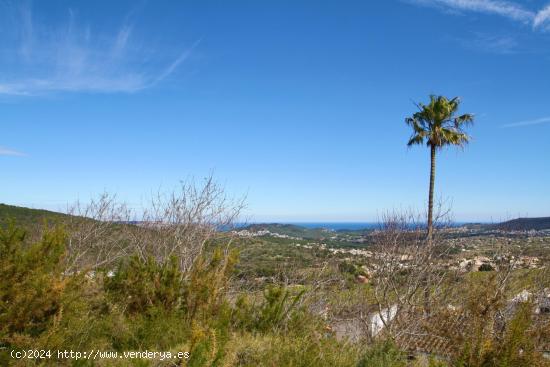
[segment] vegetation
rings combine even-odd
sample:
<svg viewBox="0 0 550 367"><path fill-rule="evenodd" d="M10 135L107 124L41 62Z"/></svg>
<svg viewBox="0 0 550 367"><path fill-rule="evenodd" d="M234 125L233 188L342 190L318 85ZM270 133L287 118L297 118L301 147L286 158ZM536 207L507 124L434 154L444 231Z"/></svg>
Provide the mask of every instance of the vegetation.
<svg viewBox="0 0 550 367"><path fill-rule="evenodd" d="M509 231L520 231L541 230L550 229L550 217L543 217L539 218L519 218L501 223L497 224L496 228Z"/></svg>
<svg viewBox="0 0 550 367"><path fill-rule="evenodd" d="M12 226L0 231L0 342L3 348L0 357L1 365L12 363L8 351L14 349L88 350L100 348L113 351L146 350L187 351L191 357L184 362L190 366L211 366L234 365L248 366L269 365L309 365L314 361L336 365L351 365L358 356L358 350L325 335L324 324L320 318L308 313L300 303L305 290L293 290L280 286L271 286L265 289L262 298L252 302L243 294L233 305L227 292L227 287L237 260L237 253L217 247L211 252L197 258L191 271L183 274L174 258L161 263L150 257L144 260L134 256L120 261L113 276L103 272L66 276L62 271L67 250L65 244L67 237L61 228L46 229L41 242L26 244L25 231ZM38 361L56 365L72 365L74 361L53 359ZM128 361L108 360L98 365L127 365ZM345 348L347 355L339 353Z"/></svg>
<svg viewBox="0 0 550 367"><path fill-rule="evenodd" d="M57 215L18 208L9 212L17 219L3 217L0 229L0 365L103 366L305 366L469 367L550 366L542 354L550 348L550 278L548 268L550 238L541 233L497 237L492 231L476 233L466 227L435 231L428 242L416 215L408 214L388 214L378 230L353 233L329 233L330 237L300 237L297 230L307 235L309 230L290 227L295 236L278 233L255 235L251 226L244 232L221 232L236 213L211 180L200 189L185 187L173 194L155 199L153 213L145 213L142 221L129 221L134 215L108 195L67 215ZM57 351L104 351L112 354L95 360L58 357ZM160 351L172 353L166 358L121 357L130 351ZM46 358L14 359L11 353L32 350L52 351ZM466 256L474 258L472 266L460 266Z"/></svg>
<svg viewBox="0 0 550 367"><path fill-rule="evenodd" d="M298 225L288 224L270 223L272 224L251 224L241 229L255 232L262 231L268 231L272 233L276 233L284 236L293 237L298 237L306 239L320 239L325 238L331 235L331 231L321 228L306 228Z"/></svg>
<svg viewBox="0 0 550 367"><path fill-rule="evenodd" d="M0 225L8 225L10 221L15 221L21 227L29 228L41 225L46 221L55 222L53 221L66 219L66 215L56 212L39 209L30 209L25 207L21 207L3 204L0 204Z"/></svg>
<svg viewBox="0 0 550 367"><path fill-rule="evenodd" d="M522 288L540 283L547 288L549 279L544 270L515 272L507 276L503 269L473 273L455 279L449 274L441 279L441 289L430 289L430 315L416 317L416 307L424 307L425 291L405 293L412 280L426 278L423 272L386 270L395 273L395 278L384 274L384 269L373 275L359 261L324 250L297 246L290 239L268 238L238 239L228 248L226 234L220 233L194 261L192 268L182 268L178 255L163 257L133 253L100 267L85 267L76 272L66 272L68 263L73 257L69 243L71 235L62 224L43 226L38 240L25 230L12 224L4 226L0 234L0 365L86 365L109 366L183 365L192 366L457 366L546 366L537 346L550 336L550 323L532 316L532 302L519 303L511 314L509 299ZM338 325L353 319L363 326L366 321L354 315L377 315L378 295L390 280L414 307L399 312L392 326L375 336L367 329L356 338ZM9 351L26 349L65 350L101 350L121 353L129 351L152 351L187 352L185 356L164 361L143 359L105 358L95 361L51 358L20 361L11 358ZM407 240L393 252L372 248L382 259L401 258L401 253L415 237L411 233L403 237L399 229L389 226L375 236L378 246L401 237ZM402 330L447 340L448 347L421 348L424 337L406 338ZM372 278L368 285L355 282L357 276ZM420 246L416 257L420 260L428 247ZM256 278L268 267L273 276ZM497 315L510 313L503 324ZM392 296L382 302L400 302ZM425 357L414 350L428 352ZM114 229L125 232L118 224Z"/></svg>

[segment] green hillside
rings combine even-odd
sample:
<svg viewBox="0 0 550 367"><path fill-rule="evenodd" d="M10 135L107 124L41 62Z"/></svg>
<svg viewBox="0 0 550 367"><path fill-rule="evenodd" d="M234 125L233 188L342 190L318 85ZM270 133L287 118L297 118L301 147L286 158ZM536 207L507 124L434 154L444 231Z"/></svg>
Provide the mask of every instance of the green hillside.
<svg viewBox="0 0 550 367"><path fill-rule="evenodd" d="M285 235L293 237L298 237L308 239L317 239L329 237L333 235L331 231L326 229L320 228L308 228L296 225L290 224L270 223L268 224L253 224L243 228L250 231L255 232L266 230L270 231L272 233L277 233L281 235Z"/></svg>
<svg viewBox="0 0 550 367"><path fill-rule="evenodd" d="M66 214L40 209L34 209L3 204L0 204L0 224L3 225L7 224L10 220L14 220L19 225L24 227L41 223L45 220L52 221L61 220L67 217Z"/></svg>
<svg viewBox="0 0 550 367"><path fill-rule="evenodd" d="M498 229L512 231L520 231L537 230L541 230L550 229L550 217L540 217L538 218L519 218L501 223L497 225Z"/></svg>

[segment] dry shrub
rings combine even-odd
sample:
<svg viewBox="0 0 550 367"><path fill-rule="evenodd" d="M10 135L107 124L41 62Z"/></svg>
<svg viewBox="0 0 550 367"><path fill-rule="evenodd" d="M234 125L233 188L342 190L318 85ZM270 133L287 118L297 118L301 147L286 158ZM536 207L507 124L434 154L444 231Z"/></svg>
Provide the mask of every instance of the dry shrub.
<svg viewBox="0 0 550 367"><path fill-rule="evenodd" d="M77 203L68 209L69 216L66 224L69 234L67 271L72 272L83 269L89 270L109 266L123 258L134 254L144 261L151 256L159 262L164 263L173 257L177 258L180 269L187 272L203 250L206 243L219 235L218 229L231 227L244 206L244 199L234 200L227 197L222 187L209 177L201 184L197 184L193 181L182 182L178 188L168 193L157 192L143 210L137 211L118 201L115 195L105 194L87 204Z"/></svg>

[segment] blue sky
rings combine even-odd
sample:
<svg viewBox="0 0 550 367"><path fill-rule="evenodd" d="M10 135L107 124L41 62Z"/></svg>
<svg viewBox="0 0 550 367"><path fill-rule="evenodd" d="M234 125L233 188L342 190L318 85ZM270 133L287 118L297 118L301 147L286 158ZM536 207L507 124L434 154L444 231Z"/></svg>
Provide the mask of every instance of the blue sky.
<svg viewBox="0 0 550 367"><path fill-rule="evenodd" d="M547 1L442 0L304 1L214 1L96 1L0 2L0 164L3 170L0 202L59 210L76 199L85 200L107 190L136 207L154 190L174 187L180 180L213 174L233 196L247 195L247 215L258 221L372 221L389 209L422 209L426 203L429 163L425 147L406 148L410 133L403 119L415 111L414 104L433 93L462 97L462 111L476 114L476 122L470 131L475 140L463 151L448 148L439 155L435 194L451 203L456 220L498 220L512 217L550 215L550 8Z"/></svg>

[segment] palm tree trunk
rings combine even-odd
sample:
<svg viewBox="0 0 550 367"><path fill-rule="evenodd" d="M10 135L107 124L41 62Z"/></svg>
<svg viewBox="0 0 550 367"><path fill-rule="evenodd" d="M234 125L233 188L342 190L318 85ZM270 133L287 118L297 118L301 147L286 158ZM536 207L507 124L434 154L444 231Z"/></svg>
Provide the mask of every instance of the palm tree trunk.
<svg viewBox="0 0 550 367"><path fill-rule="evenodd" d="M431 242L433 231L433 205L434 183L435 179L436 147L433 145L431 145L431 159L430 182L429 191L428 214L428 231L427 236L428 242Z"/></svg>

